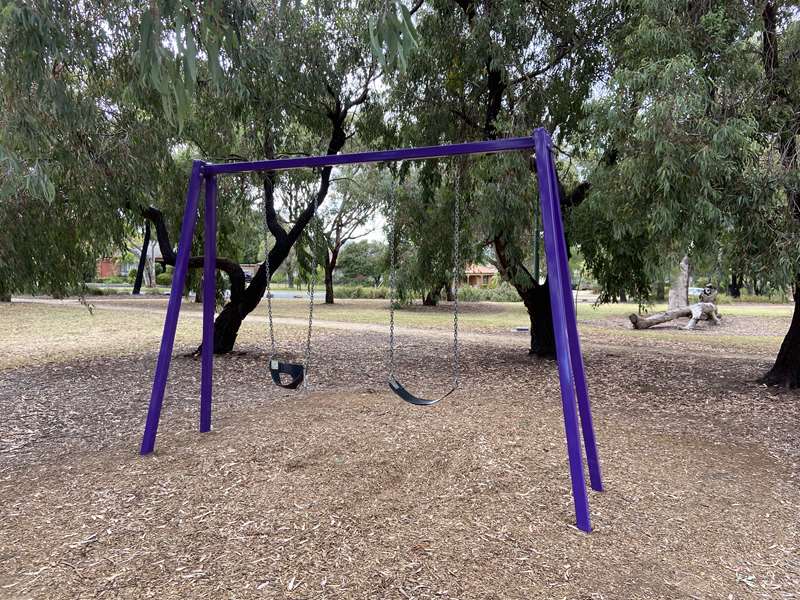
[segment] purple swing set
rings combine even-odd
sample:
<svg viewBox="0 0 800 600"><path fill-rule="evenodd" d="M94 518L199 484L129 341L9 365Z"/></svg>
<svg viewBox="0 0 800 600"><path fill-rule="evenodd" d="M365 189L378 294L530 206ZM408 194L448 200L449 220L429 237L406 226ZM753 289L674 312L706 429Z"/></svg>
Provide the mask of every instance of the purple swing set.
<svg viewBox="0 0 800 600"><path fill-rule="evenodd" d="M581 432L585 449L591 488L603 492L602 479L574 307L571 301L571 283L560 206L560 194L550 135L544 128L537 128L532 136L437 146L369 152L216 164L194 161L191 172L170 295L140 454L145 455L153 452L167 380L197 214L201 184L205 182L205 224L203 310L200 401L200 432L210 431L211 427L216 245L216 209L217 179L218 175L320 167L361 163L415 160L462 155L496 153L512 151L534 151L539 187L547 266L567 448L577 527L586 532L592 531L584 471Z"/></svg>

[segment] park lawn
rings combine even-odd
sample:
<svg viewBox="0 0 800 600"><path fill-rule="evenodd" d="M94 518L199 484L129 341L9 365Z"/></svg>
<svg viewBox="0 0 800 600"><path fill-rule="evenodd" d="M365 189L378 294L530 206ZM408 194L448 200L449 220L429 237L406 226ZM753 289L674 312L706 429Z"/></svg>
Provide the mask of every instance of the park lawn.
<svg viewBox="0 0 800 600"><path fill-rule="evenodd" d="M139 299L103 297L89 299L92 312L75 300L40 302L22 301L0 305L0 341L7 350L0 357L0 368L19 366L31 359L47 362L62 362L81 357L138 352L155 353L159 347L167 298L145 297ZM719 329L708 327L696 332L685 332L673 327L661 327L643 331L631 330L626 318L634 305L601 305L578 304L579 325L587 343L599 345L638 345L657 344L663 348L692 349L713 352L733 349L765 355L776 354L789 322L791 307L776 305L731 305L723 307L723 317L732 317ZM522 303L485 303L460 304L459 327L465 333L509 334L523 340L527 334L511 332L518 326L528 327L528 318ZM386 300L342 300L333 305L315 305L315 320L320 331L328 322L388 328L388 306ZM443 304L434 308L415 305L396 310L396 324L400 328L437 330L445 336L452 325L451 306ZM293 299L275 299L272 306L278 334L298 335L307 318L307 301ZM198 347L201 333L200 305L184 301L176 336L176 346L186 352ZM263 303L242 325L239 341L252 347L263 347L267 340L266 307Z"/></svg>
<svg viewBox="0 0 800 600"><path fill-rule="evenodd" d="M509 303L481 302L460 302L460 321L478 327L514 327L520 325L527 326L529 322L526 309L521 302ZM331 320L378 323L387 321L388 304L386 300L348 300L339 300L333 305L315 304L315 310L319 315ZM435 308L424 307L417 303L411 306L399 308L396 312L398 323L411 326L450 326L452 305L444 302ZM791 317L794 305L766 304L730 304L720 306L720 311L723 315L757 317ZM577 305L577 316L579 320L588 321L610 317L625 317L639 310L637 305L626 303L596 305L580 301ZM307 309L307 302L300 300L288 300L278 299L272 304L276 316L302 317ZM646 312L654 313L666 310L666 304L657 304L646 308Z"/></svg>
<svg viewBox="0 0 800 600"><path fill-rule="evenodd" d="M95 307L91 312L76 300L43 304L26 302L0 303L0 343L4 344L5 350L0 357L0 369L23 365L32 362L63 362L95 356L121 354L140 351L155 352L159 346L163 322L163 311L151 312L132 310L123 312L103 310ZM176 343L181 344L196 342L201 331L199 319L181 318L176 333ZM97 299L89 299L90 304L98 305Z"/></svg>

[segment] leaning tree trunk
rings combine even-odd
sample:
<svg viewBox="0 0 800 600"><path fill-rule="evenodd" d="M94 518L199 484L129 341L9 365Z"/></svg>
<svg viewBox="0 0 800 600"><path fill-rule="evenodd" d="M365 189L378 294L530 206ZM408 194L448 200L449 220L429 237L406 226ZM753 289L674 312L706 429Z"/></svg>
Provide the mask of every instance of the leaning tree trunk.
<svg viewBox="0 0 800 600"><path fill-rule="evenodd" d="M137 272L132 292L133 295L139 295L141 290L142 283L147 260L147 251L149 246L151 233L149 220L145 220L145 227L144 240L142 245L142 249L140 254Z"/></svg>
<svg viewBox="0 0 800 600"><path fill-rule="evenodd" d="M233 350L243 319L258 306L266 290L266 262L268 261L270 275L274 274L286 258L319 207L326 199L330 185L331 167L324 167L320 173L320 180L314 201L309 203L288 231L281 226L274 205L273 173L267 173L264 180L265 206L265 217L269 231L276 239L265 262L261 264L250 284L246 285L244 273L238 262L217 256L215 268L228 274L230 284L230 300L223 308L214 322L214 354L225 354ZM337 110L329 114L333 127L327 151L328 155L337 154L343 147L347 139L345 123L350 108L367 100L367 87L357 101L343 105L337 101ZM148 207L142 211L143 216L155 224L159 246L166 264L175 265L176 255L169 241L169 236L162 213L153 207ZM204 260L202 256L191 256L189 260L189 270L203 268ZM265 145L265 158L274 158L271 136L266 136Z"/></svg>
<svg viewBox="0 0 800 600"><path fill-rule="evenodd" d="M788 331L783 341L774 364L769 371L760 378L760 383L790 388L800 388L800 273L796 277L794 289L794 310L792 320Z"/></svg>
<svg viewBox="0 0 800 600"><path fill-rule="evenodd" d="M795 305L791 323L772 368L761 379L762 383L790 388L800 388L800 272L795 277L793 292ZM777 2L769 1L762 4L762 19L764 28L762 34L762 55L765 72L770 83L769 91L772 101L792 107L791 98L785 86L786 78L776 71L783 62L779 60L778 51L778 21L780 13ZM783 124L779 136L781 147L781 163L787 173L796 173L800 164L800 148L798 148L797 133L800 128L800 121L795 110L783 111L788 117L787 122ZM795 223L800 222L800 195L795 184L785 185L788 207ZM791 64L791 60L784 63Z"/></svg>

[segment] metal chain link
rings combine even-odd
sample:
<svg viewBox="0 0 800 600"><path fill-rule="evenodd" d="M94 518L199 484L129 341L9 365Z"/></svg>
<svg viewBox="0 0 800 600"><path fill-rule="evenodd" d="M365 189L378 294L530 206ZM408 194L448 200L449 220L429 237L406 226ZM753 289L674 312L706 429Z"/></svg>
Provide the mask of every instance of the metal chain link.
<svg viewBox="0 0 800 600"><path fill-rule="evenodd" d="M318 264L317 255L317 244L319 241L319 228L314 232L313 241L311 237L311 230L318 226L319 222L317 214L318 206L318 198L316 194L314 196L314 211L309 226L309 245L311 249L312 256L311 271L311 279L309 285L309 310L307 336L304 357L304 369L303 388L305 392L309 389L308 376L310 363L312 330L313 326L313 315L315 291L315 286L317 278L317 268Z"/></svg>
<svg viewBox="0 0 800 600"><path fill-rule="evenodd" d="M276 354L276 345L274 332L273 315L272 311L271 278L269 259L269 228L267 215L266 192L264 198L264 230L265 252L266 291L268 315L268 327L271 347L270 362L273 360Z"/></svg>
<svg viewBox="0 0 800 600"><path fill-rule="evenodd" d="M389 229L391 237L390 242L390 270L389 293L390 308L389 313L389 341L388 362L389 374L390 378L394 378L394 361L395 339L394 320L395 314L395 295L397 282L396 271L396 245L397 241L396 220L397 203L396 200L396 193L393 189L390 197L389 218Z"/></svg>

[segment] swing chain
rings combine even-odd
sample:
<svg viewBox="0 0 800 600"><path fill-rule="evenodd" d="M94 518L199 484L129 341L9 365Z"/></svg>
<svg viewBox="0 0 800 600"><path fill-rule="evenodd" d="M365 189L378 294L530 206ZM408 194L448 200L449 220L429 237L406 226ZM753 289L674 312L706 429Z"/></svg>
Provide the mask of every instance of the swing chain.
<svg viewBox="0 0 800 600"><path fill-rule="evenodd" d="M317 256L319 237L319 220L317 215L318 205L318 197L315 193L313 205L314 209L309 225L309 246L311 249L311 278L309 284L309 308L308 325L304 357L304 369L303 388L306 392L309 388L308 381L308 373L310 364L314 301L318 262ZM315 229L312 241L311 233L311 229Z"/></svg>
<svg viewBox="0 0 800 600"><path fill-rule="evenodd" d="M454 239L453 248L453 296L454 300L453 309L453 371L452 376L454 389L459 388L460 371L459 348L458 330L459 322L459 310L458 297L460 278L460 197L462 189L463 165L457 174L456 188L454 201L453 232Z"/></svg>
<svg viewBox="0 0 800 600"><path fill-rule="evenodd" d="M264 230L265 252L265 259L266 291L268 318L268 326L271 348L270 363L276 355L276 345L274 332L273 315L272 311L271 278L269 259L269 229L267 213L267 199L265 192L264 199Z"/></svg>
<svg viewBox="0 0 800 600"><path fill-rule="evenodd" d="M397 242L396 217L397 208L396 195L396 191L393 189L390 196L389 219L389 229L391 237L390 244L390 270L389 293L390 308L389 309L389 354L388 358L389 374L390 378L394 378L394 366L395 332L394 320L395 312L395 293L397 281L396 272L396 246Z"/></svg>

